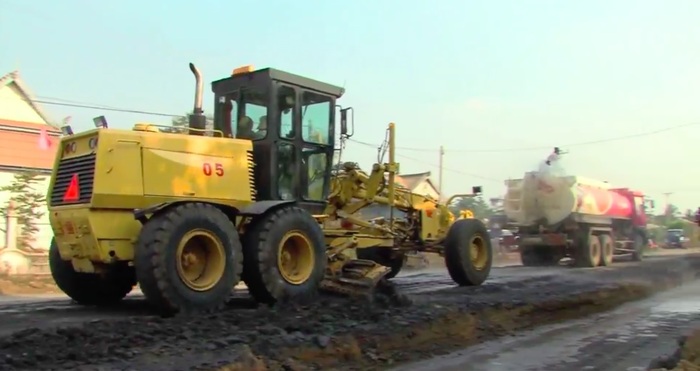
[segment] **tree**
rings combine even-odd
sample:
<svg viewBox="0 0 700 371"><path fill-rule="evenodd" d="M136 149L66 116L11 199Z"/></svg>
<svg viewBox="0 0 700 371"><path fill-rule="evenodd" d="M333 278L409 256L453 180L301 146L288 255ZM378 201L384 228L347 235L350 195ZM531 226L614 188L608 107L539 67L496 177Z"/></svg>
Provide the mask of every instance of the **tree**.
<svg viewBox="0 0 700 371"><path fill-rule="evenodd" d="M0 216L6 219L10 202L13 202L15 207L14 214L17 218L17 224L22 227L18 238L18 248L27 251L33 250L32 245L34 241L35 235L40 229L37 225L37 221L44 216L45 212L41 210L46 205L46 198L44 192L37 191L38 186L42 180L43 176L40 173L27 171L16 173L12 182L6 186L0 187L0 192L8 192L10 197L8 201L0 211ZM7 233L6 229L2 230Z"/></svg>
<svg viewBox="0 0 700 371"><path fill-rule="evenodd" d="M182 130L188 127L189 123L189 115L192 113L187 113L182 116L173 117L171 123L173 128L171 131L177 132ZM211 127L213 124L213 117L210 115L205 115L206 117L207 127Z"/></svg>
<svg viewBox="0 0 700 371"><path fill-rule="evenodd" d="M459 215L459 212L465 210L471 210L474 214L475 218L480 219L489 218L495 213L481 195L475 197L463 197L456 200L449 206L450 210L456 215Z"/></svg>

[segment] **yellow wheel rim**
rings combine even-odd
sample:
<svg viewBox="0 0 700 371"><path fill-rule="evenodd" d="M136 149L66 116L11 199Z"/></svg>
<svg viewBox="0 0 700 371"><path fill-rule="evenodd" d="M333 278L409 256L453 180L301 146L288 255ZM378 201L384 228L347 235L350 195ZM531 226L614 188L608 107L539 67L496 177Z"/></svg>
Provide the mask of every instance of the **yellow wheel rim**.
<svg viewBox="0 0 700 371"><path fill-rule="evenodd" d="M484 240L481 236L473 236L470 242L470 254L472 266L478 271L480 271L486 268L488 260L488 253L486 244Z"/></svg>
<svg viewBox="0 0 700 371"><path fill-rule="evenodd" d="M205 291L211 289L220 281L224 274L226 266L226 257L224 245L218 237L207 230L198 229L190 231L184 235L179 244L176 252L177 266L177 271L180 278L185 285L195 291Z"/></svg>
<svg viewBox="0 0 700 371"><path fill-rule="evenodd" d="M284 236L280 242L278 250L278 269L283 279L289 283L297 285L302 284L310 278L313 272L315 263L314 250L311 242L304 234L299 231L290 231Z"/></svg>

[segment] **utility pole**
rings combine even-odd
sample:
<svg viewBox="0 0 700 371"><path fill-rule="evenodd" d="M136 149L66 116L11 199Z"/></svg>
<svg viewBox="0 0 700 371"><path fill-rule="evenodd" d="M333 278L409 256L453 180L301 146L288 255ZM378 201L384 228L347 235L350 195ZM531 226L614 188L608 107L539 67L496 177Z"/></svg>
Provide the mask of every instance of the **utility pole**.
<svg viewBox="0 0 700 371"><path fill-rule="evenodd" d="M665 206L665 210L664 214L668 216L671 210L670 209L670 196L674 193L672 192L666 192L662 194L665 196L665 201L666 205Z"/></svg>
<svg viewBox="0 0 700 371"><path fill-rule="evenodd" d="M444 200L443 195L443 168L444 150L444 146L441 145L439 149L439 183L438 187L439 197L439 201L443 201Z"/></svg>

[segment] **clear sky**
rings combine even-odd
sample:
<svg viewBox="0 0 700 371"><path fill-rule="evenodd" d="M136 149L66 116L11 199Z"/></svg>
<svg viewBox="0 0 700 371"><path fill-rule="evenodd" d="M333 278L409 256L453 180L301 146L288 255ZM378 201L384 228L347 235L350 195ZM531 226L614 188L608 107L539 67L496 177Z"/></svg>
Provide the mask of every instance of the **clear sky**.
<svg viewBox="0 0 700 371"><path fill-rule="evenodd" d="M104 2L81 0L43 1L1 0L0 5L0 74L19 69L23 78L39 98L175 114L192 109L194 82L186 64L195 62L208 82L229 75L232 69L244 64L277 68L347 87L347 93L339 103L355 107L356 140L379 145L388 121L397 122L399 146L424 150L399 150L402 173L431 170L437 182L438 146L445 145L445 193L467 192L472 185L482 185L488 197L504 193L503 180L534 169L555 145L570 151L563 163L569 173L608 181L618 186L638 188L663 204L662 192L672 192L671 202L693 210L700 205L699 136L700 124L700 0L553 0L425 1L411 0L299 1L203 0L195 2L135 1ZM55 106L44 106L56 121L71 114L74 129L88 129L94 116L105 114L113 127L129 128L136 122L169 123L169 118ZM343 158L369 165L377 155L374 148L350 142ZM687 126L651 135L584 145L573 144L636 135L682 125ZM211 95L205 96L205 110L213 105Z"/></svg>

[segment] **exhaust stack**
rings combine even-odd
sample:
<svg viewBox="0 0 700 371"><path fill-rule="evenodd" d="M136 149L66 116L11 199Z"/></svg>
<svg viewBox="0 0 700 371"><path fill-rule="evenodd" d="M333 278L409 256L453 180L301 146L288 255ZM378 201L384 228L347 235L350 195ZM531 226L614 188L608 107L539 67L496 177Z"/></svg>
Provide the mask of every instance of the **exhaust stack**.
<svg viewBox="0 0 700 371"><path fill-rule="evenodd" d="M206 127L206 117L203 112L202 106L203 92L203 83L200 71L197 68L192 62L189 66L196 80L196 86L193 113L189 117L189 128L194 129L189 131L189 135L204 135Z"/></svg>

